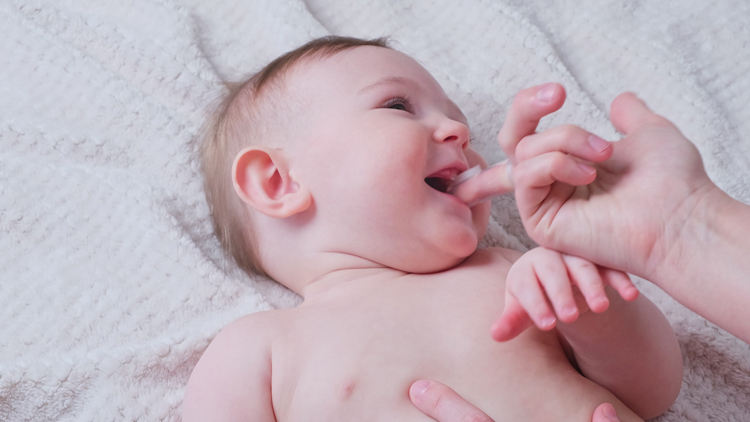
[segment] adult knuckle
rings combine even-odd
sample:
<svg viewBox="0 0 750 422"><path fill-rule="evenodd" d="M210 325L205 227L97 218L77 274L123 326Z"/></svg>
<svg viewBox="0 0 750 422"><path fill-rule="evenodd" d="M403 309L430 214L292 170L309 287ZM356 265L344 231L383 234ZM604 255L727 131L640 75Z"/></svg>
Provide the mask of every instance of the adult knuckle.
<svg viewBox="0 0 750 422"><path fill-rule="evenodd" d="M559 152L555 152L551 153L550 152L549 165L551 169L558 169L564 167L568 158L566 154Z"/></svg>
<svg viewBox="0 0 750 422"><path fill-rule="evenodd" d="M560 126L560 133L561 137L567 140L572 139L576 137L580 134L582 130L578 127L574 125L570 124L567 124Z"/></svg>
<svg viewBox="0 0 750 422"><path fill-rule="evenodd" d="M528 171L529 167L528 163L524 161L520 161L520 162L513 166L512 171L513 177L513 181L516 186L523 186L525 181L528 176Z"/></svg>
<svg viewBox="0 0 750 422"><path fill-rule="evenodd" d="M528 155L528 149L529 145L528 136L521 139L521 140L516 147L515 153L517 161L523 161L529 158Z"/></svg>
<svg viewBox="0 0 750 422"><path fill-rule="evenodd" d="M439 391L435 391L431 385L425 392L425 403L430 409L437 410L445 405L445 394Z"/></svg>
<svg viewBox="0 0 750 422"><path fill-rule="evenodd" d="M654 113L650 113L642 117L642 121L643 125L648 125L662 127L673 127L672 123L667 119L660 115Z"/></svg>

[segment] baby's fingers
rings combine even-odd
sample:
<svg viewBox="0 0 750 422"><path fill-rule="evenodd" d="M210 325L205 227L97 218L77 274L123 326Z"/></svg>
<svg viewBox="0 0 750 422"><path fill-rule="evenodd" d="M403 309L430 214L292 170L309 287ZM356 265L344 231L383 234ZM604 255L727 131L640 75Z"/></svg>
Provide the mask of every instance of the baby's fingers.
<svg viewBox="0 0 750 422"><path fill-rule="evenodd" d="M557 252L543 248L539 248L534 252L537 252L537 261L534 266L534 271L547 297L551 303L559 319L563 322L570 323L576 320L579 315L579 310L575 300L572 287L571 282L566 264L561 254Z"/></svg>
<svg viewBox="0 0 750 422"><path fill-rule="evenodd" d="M603 267L600 267L600 271L605 282L614 288L625 301L632 301L638 298L639 292L627 274L621 271Z"/></svg>
<svg viewBox="0 0 750 422"><path fill-rule="evenodd" d="M525 313L536 326L543 330L550 330L555 326L556 320L555 315L548 303L544 292L537 277L534 266L527 262L517 261L510 270L506 282L506 307L501 319L512 325L523 326L522 332L529 326L519 323L523 321L518 314Z"/></svg>
<svg viewBox="0 0 750 422"><path fill-rule="evenodd" d="M517 300L512 296L506 294L505 308L501 316L493 325L491 329L491 335L493 339L499 342L503 342L511 340L533 325L532 321L526 312Z"/></svg>
<svg viewBox="0 0 750 422"><path fill-rule="evenodd" d="M589 261L575 256L567 255L563 255L563 259L568 269L568 273L585 299L588 306L593 312L598 313L604 312L609 306L609 301L606 294L604 281L598 267Z"/></svg>

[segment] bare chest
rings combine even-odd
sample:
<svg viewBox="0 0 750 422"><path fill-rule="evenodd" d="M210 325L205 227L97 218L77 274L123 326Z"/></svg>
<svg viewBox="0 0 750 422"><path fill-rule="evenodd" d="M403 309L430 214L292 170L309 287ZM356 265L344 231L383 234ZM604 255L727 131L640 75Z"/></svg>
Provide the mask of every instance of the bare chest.
<svg viewBox="0 0 750 422"><path fill-rule="evenodd" d="M343 301L326 305L301 307L287 325L288 330L273 348L272 394L277 421L324 421L379 420L430 421L408 401L409 386L418 379L433 379L445 383L493 416L530 418L543 402L550 403L550 394L558 394L560 380L570 378L572 385L586 380L575 372L566 359L554 334L530 330L507 344L494 342L490 336L490 327L503 310L504 280L507 269L501 268L494 273L456 272L449 278L436 277L411 280L405 285L384 285L372 290L364 300Z"/></svg>

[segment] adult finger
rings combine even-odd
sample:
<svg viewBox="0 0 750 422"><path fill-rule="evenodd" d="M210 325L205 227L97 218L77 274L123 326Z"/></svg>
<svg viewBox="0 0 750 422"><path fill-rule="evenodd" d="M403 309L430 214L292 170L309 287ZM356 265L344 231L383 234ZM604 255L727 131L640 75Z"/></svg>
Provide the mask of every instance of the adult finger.
<svg viewBox="0 0 750 422"><path fill-rule="evenodd" d="M412 402L421 412L439 422L464 422L468 421L477 422L494 422L490 417L464 399L452 389L436 381L420 380L412 384L409 391L409 395Z"/></svg>
<svg viewBox="0 0 750 422"><path fill-rule="evenodd" d="M534 133L541 118L557 110L563 105L565 98L565 89L560 85L553 82L521 90L516 96L509 110L504 123L498 135L498 142L512 163L516 163L515 154L516 146L524 137Z"/></svg>
<svg viewBox="0 0 750 422"><path fill-rule="evenodd" d="M604 287L604 282L597 266L589 261L575 256L567 255L562 255L571 278L583 295L589 308L596 313L604 312L609 307L609 302Z"/></svg>
<svg viewBox="0 0 750 422"><path fill-rule="evenodd" d="M620 420L616 412L615 407L608 403L603 403L596 408L594 414L592 418L592 422L619 422Z"/></svg>
<svg viewBox="0 0 750 422"><path fill-rule="evenodd" d="M569 155L559 152L552 152L521 162L513 168L513 177L516 188L516 198L519 203L523 203L525 207L532 208L539 206L548 196L553 184L557 181L573 186L587 185L596 179L596 169L585 164L579 162Z"/></svg>
<svg viewBox="0 0 750 422"><path fill-rule="evenodd" d="M513 168L513 173L514 181L516 185L516 192L523 188L546 187L557 181L577 186L591 183L595 179L596 169L586 164L579 162L570 155L560 152L549 152L525 161L521 162Z"/></svg>
<svg viewBox="0 0 750 422"><path fill-rule="evenodd" d="M515 151L516 159L520 162L549 152L560 151L588 161L600 162L606 160L612 155L613 149L611 143L575 125L563 125L539 133L527 136L518 143Z"/></svg>
<svg viewBox="0 0 750 422"><path fill-rule="evenodd" d="M628 135L640 127L645 124L656 124L673 126L667 119L655 113L649 109L647 105L632 92L626 92L617 96L612 102L610 112L610 119L617 130L621 133Z"/></svg>
<svg viewBox="0 0 750 422"><path fill-rule="evenodd" d="M488 198L513 192L514 188L510 162L506 160L487 168L475 176L451 186L448 188L447 192L457 197L466 203L470 207Z"/></svg>

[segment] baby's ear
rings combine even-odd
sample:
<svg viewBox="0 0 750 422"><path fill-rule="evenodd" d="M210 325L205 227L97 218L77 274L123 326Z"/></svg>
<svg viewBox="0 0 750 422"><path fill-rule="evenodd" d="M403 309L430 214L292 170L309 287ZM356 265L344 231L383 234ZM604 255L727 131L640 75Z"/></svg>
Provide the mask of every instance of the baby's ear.
<svg viewBox="0 0 750 422"><path fill-rule="evenodd" d="M312 197L309 191L290 176L285 160L280 151L274 149L262 147L250 147L241 151L235 158L232 171L232 178L235 191L243 201L258 211L268 216L276 218L285 218L306 210L312 204Z"/></svg>

